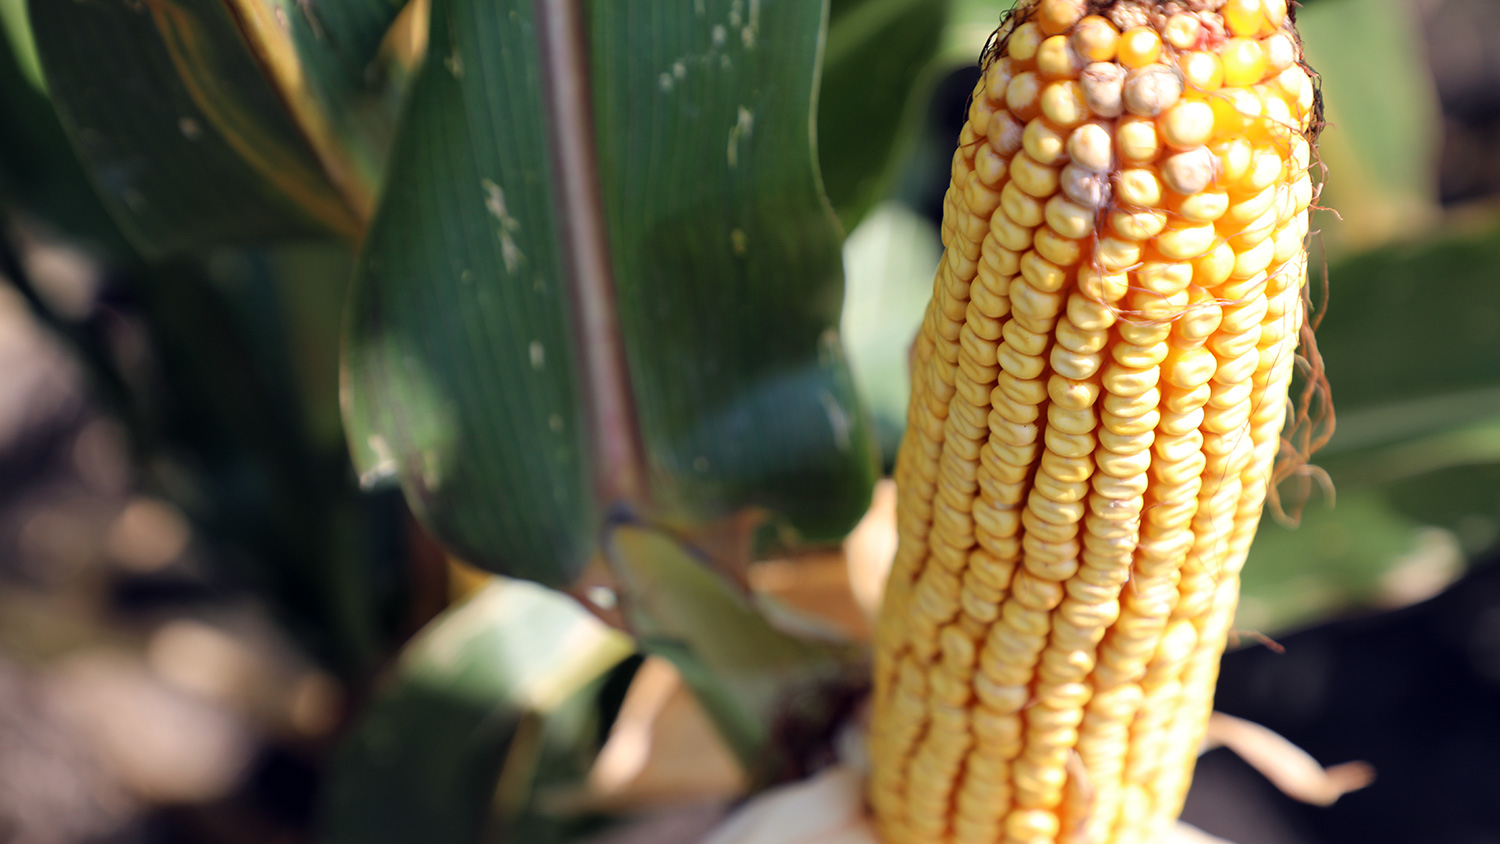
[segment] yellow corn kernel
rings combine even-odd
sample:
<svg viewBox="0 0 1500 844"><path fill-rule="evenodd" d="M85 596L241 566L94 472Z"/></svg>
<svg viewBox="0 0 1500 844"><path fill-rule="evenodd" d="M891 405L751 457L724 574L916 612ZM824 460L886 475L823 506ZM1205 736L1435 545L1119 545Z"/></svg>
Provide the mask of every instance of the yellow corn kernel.
<svg viewBox="0 0 1500 844"><path fill-rule="evenodd" d="M1043 0L1037 6L1037 21L1043 32L1050 35L1068 32L1084 16L1086 4L1081 0Z"/></svg>
<svg viewBox="0 0 1500 844"><path fill-rule="evenodd" d="M1015 30L1011 32L1006 46L1009 58L1018 63L1024 64L1033 61L1046 35L1037 22L1028 21L1018 26Z"/></svg>
<svg viewBox="0 0 1500 844"><path fill-rule="evenodd" d="M1097 16L1090 16L1083 19L1074 30L1072 37L1074 50L1085 62L1108 62L1114 59L1120 38L1119 32L1107 19Z"/></svg>
<svg viewBox="0 0 1500 844"><path fill-rule="evenodd" d="M1140 242L1149 240L1159 234L1166 225L1168 218L1165 212L1151 208L1136 208L1134 209L1119 209L1112 212L1109 217L1110 229L1124 239Z"/></svg>
<svg viewBox="0 0 1500 844"><path fill-rule="evenodd" d="M1160 151L1160 142L1155 121L1144 117L1131 117L1119 121L1115 133L1115 148L1122 161L1139 164L1153 160Z"/></svg>
<svg viewBox="0 0 1500 844"><path fill-rule="evenodd" d="M1256 37L1266 22L1265 10L1262 0L1227 0L1221 12L1225 23L1231 33L1238 36Z"/></svg>
<svg viewBox="0 0 1500 844"><path fill-rule="evenodd" d="M1238 138L1244 134L1252 124L1261 115L1262 101L1248 88L1224 87L1217 91L1209 100L1214 113L1215 136L1221 138Z"/></svg>
<svg viewBox="0 0 1500 844"><path fill-rule="evenodd" d="M1070 129L1091 117L1081 84L1071 80L1062 80L1048 84L1042 92L1040 104L1041 113L1056 126Z"/></svg>
<svg viewBox="0 0 1500 844"><path fill-rule="evenodd" d="M1060 132L1042 119L1038 118L1027 124L1022 137L1023 149L1031 158L1041 164L1048 165L1055 164L1065 157L1068 138L1066 134Z"/></svg>
<svg viewBox="0 0 1500 844"><path fill-rule="evenodd" d="M1115 182L1117 199L1124 205L1146 208L1157 208L1162 203L1162 188L1160 180L1154 171L1144 168L1130 168L1119 172Z"/></svg>
<svg viewBox="0 0 1500 844"><path fill-rule="evenodd" d="M1139 68L1156 62L1161 55L1162 45L1160 34L1147 26L1132 28L1123 33L1117 49L1117 61L1126 68Z"/></svg>
<svg viewBox="0 0 1500 844"><path fill-rule="evenodd" d="M1057 169L1042 164L1023 153L1017 155L1012 161L1010 172L1012 182L1021 190L1033 197L1042 198L1050 197L1058 188L1059 178Z"/></svg>
<svg viewBox="0 0 1500 844"><path fill-rule="evenodd" d="M1224 69L1224 85L1232 87L1244 87L1260 82L1269 67L1269 61L1259 41L1252 38L1238 38L1230 38L1224 47L1221 58Z"/></svg>
<svg viewBox="0 0 1500 844"><path fill-rule="evenodd" d="M1007 88L1005 105L1014 116L1023 122L1028 122L1040 113L1042 86L1042 82L1036 74L1028 71L1016 75L1011 81Z"/></svg>
<svg viewBox="0 0 1500 844"><path fill-rule="evenodd" d="M1066 36L1055 35L1046 39L1039 48L1036 59L1038 69L1043 75L1054 78L1075 78L1080 74L1083 63Z"/></svg>
<svg viewBox="0 0 1500 844"><path fill-rule="evenodd" d="M1276 32L1265 39L1263 43L1267 58L1269 72L1277 76L1295 64L1298 56L1296 43L1290 34L1283 32Z"/></svg>
<svg viewBox="0 0 1500 844"><path fill-rule="evenodd" d="M877 631L870 796L885 843L1149 842L1179 810L1211 703L1214 670L1228 634L1239 577L1277 455L1304 315L1313 92L1283 0L1228 0L1214 10L1162 15L1119 34L1109 1L1021 0L1014 30L976 88L944 205L944 259L913 355L909 425L897 462L899 545Z"/></svg>
<svg viewBox="0 0 1500 844"><path fill-rule="evenodd" d="M1169 198L1169 208L1180 217L1196 222L1214 222L1223 216L1229 207L1230 201L1228 194L1221 190L1205 190L1198 193L1186 196Z"/></svg>
<svg viewBox="0 0 1500 844"><path fill-rule="evenodd" d="M1093 210L1072 202L1060 194L1049 200L1045 209L1045 219L1050 229L1065 238L1076 239L1084 238L1093 232L1095 219Z"/></svg>
<svg viewBox="0 0 1500 844"><path fill-rule="evenodd" d="M1113 143L1109 127L1097 122L1081 125L1068 136L1066 150L1073 163L1091 172L1105 172L1111 167L1113 155Z"/></svg>
<svg viewBox="0 0 1500 844"><path fill-rule="evenodd" d="M1177 149L1188 149L1204 145L1213 137L1213 109L1206 101L1191 100L1178 103L1164 113L1158 121L1159 136L1170 146Z"/></svg>
<svg viewBox="0 0 1500 844"><path fill-rule="evenodd" d="M1282 28L1287 18L1288 12L1287 0L1264 0L1266 20L1266 28L1262 29L1262 34L1268 34L1267 30L1274 31Z"/></svg>
<svg viewBox="0 0 1500 844"><path fill-rule="evenodd" d="M1213 143L1210 148L1218 159L1218 168L1220 184L1229 185L1239 182L1249 170L1254 149L1246 139L1234 137ZM1218 127L1217 108L1216 104L1216 128Z"/></svg>
<svg viewBox="0 0 1500 844"><path fill-rule="evenodd" d="M1222 63L1216 55L1206 52L1192 52L1183 55L1179 60L1186 84L1190 89L1206 93L1217 91L1222 87L1224 80L1224 72Z"/></svg>

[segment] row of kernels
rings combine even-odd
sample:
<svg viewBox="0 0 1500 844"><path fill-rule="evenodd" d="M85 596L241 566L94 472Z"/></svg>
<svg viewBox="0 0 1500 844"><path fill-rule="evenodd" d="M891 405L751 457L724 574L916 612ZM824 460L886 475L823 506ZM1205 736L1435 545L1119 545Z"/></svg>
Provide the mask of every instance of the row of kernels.
<svg viewBox="0 0 1500 844"><path fill-rule="evenodd" d="M1003 826L1003 819L1011 807L1011 794L1008 778L987 780L977 777L970 771L966 770L964 780L954 805L955 815L953 822L954 841L966 844L992 844L1000 839ZM1008 770L1008 761L1002 765ZM989 758L976 753L976 757Z"/></svg>
<svg viewBox="0 0 1500 844"><path fill-rule="evenodd" d="M1008 297L1009 285L986 272L986 278L966 289L946 290L950 301L959 301L977 291L996 294L976 307L967 301L958 342L957 370L954 375L954 393L945 427L942 489L966 494L967 506L949 507L945 496L936 501L929 549L941 565L925 570L921 579L936 584L929 592L942 597L930 599L931 611L917 614L920 625L913 625L911 648L916 657L930 661L935 639L943 660L934 676L934 706L962 707L968 703L970 667L978 660L974 639L985 626L966 611L965 599L972 596L965 586L974 585L973 595L1000 597L1000 593L967 576L946 576L945 568L961 572L975 541L972 492L978 485L979 454L991 431L984 413L998 370L997 353L1002 325L985 311L1002 316L1009 306L1000 302ZM945 830L954 784L939 773L938 785L920 789L910 785L907 794L908 820L914 830L930 834ZM954 758L960 760L972 740L963 719L942 718L936 710L922 747L913 758L911 776L919 776L924 753L933 747L962 748ZM981 195L979 207L966 196L967 211L976 218L990 215L1004 202L1004 189ZM981 261L988 271L1007 262L993 249L973 264L977 278ZM968 264L955 266L954 275L967 275ZM1004 287L1004 294L990 289L990 285ZM957 623L938 629L939 625L956 619ZM954 613L938 617L935 612L946 613L950 606ZM946 547L958 552L945 557ZM919 581L918 599L924 595Z"/></svg>
<svg viewBox="0 0 1500 844"><path fill-rule="evenodd" d="M1118 585L1128 579L1130 558L1139 526L1141 502L1131 499L1110 499L1096 493L1089 498L1089 514L1085 519L1086 532L1083 539L1084 549L1081 559L1080 577L1101 584Z"/></svg>
<svg viewBox="0 0 1500 844"><path fill-rule="evenodd" d="M1154 577L1134 576L1131 585L1122 591L1120 616L1106 638L1100 654L1100 668L1110 668L1118 677L1115 682L1137 682L1145 668L1175 596L1175 572ZM1157 585L1148 588L1142 584L1148 581Z"/></svg>
<svg viewBox="0 0 1500 844"><path fill-rule="evenodd" d="M1272 269L1267 288L1273 280L1279 289L1269 296L1257 340L1260 354L1257 368L1252 378L1251 402L1256 406L1249 423L1256 450L1253 462L1242 473L1242 487L1255 494L1245 496L1240 503L1238 517L1250 520L1258 519L1266 487L1270 481L1274 461L1279 450L1287 400L1269 401L1268 396L1284 396L1295 366L1295 349L1303 318L1301 290L1306 278L1306 259L1299 255ZM1298 210L1297 217L1305 217L1305 211ZM1248 535L1241 541L1248 543Z"/></svg>
<svg viewBox="0 0 1500 844"><path fill-rule="evenodd" d="M1140 25L1130 26L1123 32L1108 18L1097 15L1082 17L1086 9L1078 0L1043 0L1036 8L1036 17L1013 29L1007 42L1007 52L1014 59L1025 63L1039 58L1053 39L1064 38L1072 51L1092 61L1117 61L1133 67L1149 64L1161 56L1165 44L1180 50L1190 50L1224 35L1246 38L1263 38L1273 36L1281 30L1287 18L1286 3L1282 0L1233 0L1217 15L1201 15L1183 11L1173 14L1164 21L1160 33L1151 27Z"/></svg>
<svg viewBox="0 0 1500 844"><path fill-rule="evenodd" d="M873 774L873 786L876 791L890 796L890 805L899 805L905 779L905 763L919 740L926 723L926 676L909 656L901 656L889 675L891 687L888 693L876 699L876 706L888 713L889 717L878 719L883 728L872 733L872 749L886 758L902 760L902 764L877 767Z"/></svg>
<svg viewBox="0 0 1500 844"><path fill-rule="evenodd" d="M913 581L906 602L904 639L918 642L917 653L924 658L930 655L938 626L958 610L959 583L954 575L940 567L924 565L933 547L945 548L953 540L943 535L954 528L953 522L961 522L954 507L938 495L942 445L947 433L947 412L940 416L933 412L925 418L939 422L938 431L927 425L916 426L916 434L924 447L918 451L919 457L914 466L917 483L908 477L903 488L903 500L899 502L903 525L913 517L926 516L927 529L911 532L897 555L908 558L916 569L908 575ZM930 343L932 350L923 374L914 386L928 396L927 406L938 405L946 412L946 399L932 400L935 394L945 394L951 399L951 389L942 389L953 368L937 351L937 343ZM944 319L940 312L943 301L949 294L940 283L930 313L933 322ZM903 554L911 546L919 542L926 547Z"/></svg>
<svg viewBox="0 0 1500 844"><path fill-rule="evenodd" d="M1184 99L1177 91L1174 74L1161 65L1159 72L1124 75L1113 64L1087 68L1081 83L1054 83L1039 90L1035 79L1024 75L1013 81L1014 94L1006 101L1027 128L1021 132L1023 147L1029 130L1033 157L1043 164L1064 164L1064 155L1075 158L1085 170L1101 171L1106 160L1138 165L1151 163L1166 151L1190 151L1214 140L1226 141L1246 137L1283 147L1299 139L1292 136L1306 130L1311 108L1312 85L1300 67L1282 74L1278 88L1226 89L1206 98L1195 94ZM1008 156L1012 152L1014 128L1008 124L998 135L1006 140L996 146ZM1113 128L1096 118L1118 119ZM1221 168L1233 177L1235 169ZM1072 135L1082 136L1075 146Z"/></svg>
<svg viewBox="0 0 1500 844"><path fill-rule="evenodd" d="M949 825L948 812L961 768L971 743L961 738L950 743L924 740L908 765L906 791L907 822L915 830L940 837Z"/></svg>
<svg viewBox="0 0 1500 844"><path fill-rule="evenodd" d="M1224 557L1237 508L1241 482L1238 473L1228 473L1222 469L1216 472L1205 471L1203 489L1199 497L1199 506L1192 523L1195 540L1189 555L1189 560L1198 560L1216 577L1220 576Z"/></svg>
<svg viewBox="0 0 1500 844"><path fill-rule="evenodd" d="M1018 26L1008 38L1007 74L1033 69L1045 78L1076 78L1087 66L1117 62L1121 68L1137 69L1149 67L1163 59L1163 37L1148 27L1134 27L1122 34L1104 17L1090 17L1080 21L1070 37L1057 33L1050 35L1040 21L1031 21ZM1202 41L1207 33L1196 15L1178 14L1169 19L1163 33L1186 77L1198 90L1213 91L1223 84L1246 86L1274 77L1295 66L1299 58L1296 41L1278 25L1250 32L1230 27L1232 38L1220 45ZM985 89L992 95L998 93L993 83ZM1202 67L1209 60L1216 70ZM1206 46L1218 52L1198 50Z"/></svg>
<svg viewBox="0 0 1500 844"><path fill-rule="evenodd" d="M1219 663L1233 620L1239 589L1239 578L1231 574L1223 577L1219 585L1211 608L1198 621L1199 643L1182 678L1184 693L1181 708L1183 714L1172 731L1171 745L1178 758L1169 770L1179 770L1182 777L1171 782L1171 792L1163 790L1160 797L1170 809L1179 810L1187 787L1187 775L1191 770L1191 758L1201 744L1208 720Z"/></svg>
<svg viewBox="0 0 1500 844"><path fill-rule="evenodd" d="M1078 682L1090 675L1096 664L1098 643L1119 614L1118 593L1124 582L1125 567L1116 565L1101 583L1086 571L1067 582L1068 595L1056 612L1049 648L1042 657L1039 673L1045 684L1037 696L1044 701L1058 698L1047 690L1073 687L1085 692L1063 706L1040 707L1026 714L1031 731L1027 755L1020 764L1031 783L1030 790L1023 789L1020 804L1054 808L1061 801L1067 776L1064 770L1067 756L1080 740L1078 728L1084 719L1089 687ZM1128 521L1132 513L1111 513L1115 518L1107 523L1113 532L1129 529ZM1096 510L1101 499L1093 498ZM1101 518L1096 514L1089 519Z"/></svg>
<svg viewBox="0 0 1500 844"><path fill-rule="evenodd" d="M980 655L979 668L973 679L976 695L980 701L999 712L1019 712L1029 698L1028 682L1042 651L1045 634L1035 637L1023 635L1007 626L1003 619L992 628Z"/></svg>
<svg viewBox="0 0 1500 844"><path fill-rule="evenodd" d="M1145 702L1132 724L1130 747L1124 774L1126 780L1149 788L1152 780L1160 767L1171 736L1171 726L1180 715L1183 704L1183 687L1180 679L1191 653L1179 655L1180 662L1170 668L1172 676L1145 688L1146 693ZM1190 622L1180 621L1172 625L1171 630L1187 630L1193 634L1190 645L1196 645L1196 632ZM1165 666L1165 659L1158 662Z"/></svg>
<svg viewBox="0 0 1500 844"><path fill-rule="evenodd" d="M1105 695L1092 702L1079 747L1089 770L1101 778L1095 809L1089 823L1089 830L1107 829L1119 798L1114 772L1120 768L1127 744L1112 716L1122 714L1109 710L1115 696ZM1110 637L1098 650L1100 668L1094 670L1095 688L1133 688L1128 679L1143 669L1130 666L1143 660L1131 652L1142 648L1145 641L1128 635L1129 620L1122 628L1118 620L1111 629ZM1130 548L1139 542L1140 520L1097 519L1088 522L1095 535L1088 538L1094 549L1085 553L1098 559L1099 551L1113 546L1121 549L1113 558L1103 557L1117 568L1112 578L1122 585L1129 576ZM1150 466L1150 448L1155 436L1149 429L1135 438L1108 444L1101 454L1101 471L1113 469L1121 476L1143 471ZM1162 365L1168 355L1165 349L1146 351L1127 342L1118 344L1127 361L1152 366ZM1127 410L1139 419L1149 407L1153 413L1160 394L1153 385L1136 393L1136 406L1120 405L1120 395L1113 396L1119 410ZM1110 444L1122 449L1124 459L1102 456L1116 453L1107 449ZM1107 534L1121 535L1125 542L1108 543ZM1125 419L1105 411L1117 427ZM1131 454L1147 456L1144 461L1130 459ZM1121 608L1116 611L1123 618L1131 609ZM1146 353L1147 359L1133 360L1137 353ZM1132 601L1116 602L1129 607ZM1106 537L1099 537L1099 530L1104 530Z"/></svg>
<svg viewBox="0 0 1500 844"><path fill-rule="evenodd" d="M927 834L941 836L949 824L948 812L966 756L973 743L966 732L952 722L968 717L965 709L938 705L930 707L927 715L929 728L910 757L906 769L906 785L904 798L907 824ZM941 719L949 729L940 731L936 728Z"/></svg>
<svg viewBox="0 0 1500 844"><path fill-rule="evenodd" d="M1058 767L1062 767L1066 754L1059 751L1071 750L1077 737L1076 732L1083 718L1083 708L1093 693L1088 683L1076 681L1041 681L1034 692L1037 704L1025 710L1023 717L1029 737L1025 752L1037 758L1050 760Z"/></svg>
<svg viewBox="0 0 1500 844"><path fill-rule="evenodd" d="M1048 392L1060 400L1049 407L1047 439L1052 447L1043 453L1034 491L1022 518L1027 527L1025 569L1020 573L1039 586L1048 581L1031 573L1039 571L1055 579L1068 578L1078 569L1079 543L1073 538L1085 513L1084 502L1093 468L1089 455L1096 448L1091 434L1098 425L1093 406L1100 389L1086 381L1099 369L1099 356L1107 340L1107 325L1082 328L1066 315L1057 320L1051 363L1056 373L1049 381ZM1016 764L1017 806L1053 808L1062 800L1065 757L1076 740L1076 726L1083 714L1083 700L1044 721L1043 714L1057 711L1039 708L1028 715L1027 755ZM1056 606L1051 637L1052 646L1041 659L1039 673L1045 673L1051 683L1068 683L1086 677L1094 662L1092 650L1117 611L1117 604L1107 598L1112 609L1101 614L1067 596L1058 583L1048 594L1047 603ZM1048 812L1030 817L1047 819L1050 828L1032 831L1055 835L1057 815ZM1050 722L1060 717L1068 720L1062 726Z"/></svg>
<svg viewBox="0 0 1500 844"><path fill-rule="evenodd" d="M922 423L931 416L919 412L926 404L926 398L930 392L927 376L935 353L930 333L924 330L919 335L915 347L913 373L913 401L908 419L908 444L913 447L903 448L898 456L896 472L902 490L897 503L897 518L903 540L899 545L888 590L898 598L903 597L916 574L925 555L925 539L934 484L926 475L937 473L937 456L930 455L931 435L941 436L941 429L930 431ZM926 321L933 319L935 303L929 305Z"/></svg>

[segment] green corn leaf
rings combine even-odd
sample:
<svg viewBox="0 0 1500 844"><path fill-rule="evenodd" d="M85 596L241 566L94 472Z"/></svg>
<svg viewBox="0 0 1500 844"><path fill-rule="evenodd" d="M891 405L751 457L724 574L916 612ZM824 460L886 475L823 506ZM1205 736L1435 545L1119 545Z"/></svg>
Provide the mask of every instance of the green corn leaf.
<svg viewBox="0 0 1500 844"><path fill-rule="evenodd" d="M249 44L329 176L361 222L369 218L398 119L406 79L398 59L380 49L405 4L400 0L222 0L234 11Z"/></svg>
<svg viewBox="0 0 1500 844"><path fill-rule="evenodd" d="M53 101L96 186L123 230L145 255L158 257L194 251L211 244L256 242L272 238L334 234L353 238L359 227L347 204L324 176L322 168L248 50L230 13L218 0L144 0L140 3L33 0L30 6L32 26Z"/></svg>
<svg viewBox="0 0 1500 844"><path fill-rule="evenodd" d="M619 506L689 529L756 509L804 539L831 540L853 525L865 508L875 471L874 445L856 397L838 331L842 286L839 226L819 186L811 128L825 8L802 0L690 0L535 4L529 0L436 0L428 52L394 151L387 186L362 254L347 343L345 418L353 451L368 483L396 478L434 533L477 565L555 585L570 584L595 551L604 514ZM559 55L551 16L576 12L575 55Z"/></svg>
<svg viewBox="0 0 1500 844"><path fill-rule="evenodd" d="M407 648L386 684L369 704L336 755L323 808L321 840L328 844L474 844L489 830L515 822L516 807L528 804L550 742L574 747L590 745L599 727L577 718L569 702L595 688L604 676L633 652L627 637L609 630L568 599L526 583L497 581L431 623Z"/></svg>
<svg viewBox="0 0 1500 844"><path fill-rule="evenodd" d="M1335 252L1375 246L1396 237L1408 239L1438 221L1436 166L1441 140L1442 117L1435 85L1424 55L1416 9L1401 0L1322 0L1298 13L1298 26L1304 40L1307 61L1320 76L1327 127L1320 141L1320 159L1329 169L1320 203L1339 212L1343 220L1326 224L1323 239Z"/></svg>
<svg viewBox="0 0 1500 844"><path fill-rule="evenodd" d="M846 230L851 232L888 191L897 166L925 115L925 95L932 87L932 60L940 44L951 0L832 0L818 112L818 144L824 184Z"/></svg>
<svg viewBox="0 0 1500 844"><path fill-rule="evenodd" d="M405 78L397 58L379 49L403 7L398 0L148 0L136 3L95 0L32 0L30 10L36 45L54 103L97 188L123 230L148 258L161 258L229 244L248 244L286 238L333 235L354 242L371 212L401 104Z"/></svg>
<svg viewBox="0 0 1500 844"><path fill-rule="evenodd" d="M754 605L669 534L642 526L624 525L610 529L607 555L621 585L621 602L642 649L672 661L747 769L762 783L785 774L785 765L808 748L780 745L775 730L793 725L827 727L847 713L829 708L831 701L850 700L849 690L860 686L865 675L856 648L798 638L774 628Z"/></svg>

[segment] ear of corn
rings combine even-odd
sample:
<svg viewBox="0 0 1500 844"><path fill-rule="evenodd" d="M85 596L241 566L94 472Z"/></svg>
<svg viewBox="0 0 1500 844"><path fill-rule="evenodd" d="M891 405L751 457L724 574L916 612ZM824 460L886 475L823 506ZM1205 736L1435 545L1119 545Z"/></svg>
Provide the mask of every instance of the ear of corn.
<svg viewBox="0 0 1500 844"><path fill-rule="evenodd" d="M1315 95L1284 0L1023 0L987 58L954 158L942 229L946 252L915 350L908 429L897 464L899 545L877 633L871 798L886 844L1092 842L1157 842L1180 810L1208 716L1217 669L1237 600L1238 580L1280 449L1304 308Z"/></svg>

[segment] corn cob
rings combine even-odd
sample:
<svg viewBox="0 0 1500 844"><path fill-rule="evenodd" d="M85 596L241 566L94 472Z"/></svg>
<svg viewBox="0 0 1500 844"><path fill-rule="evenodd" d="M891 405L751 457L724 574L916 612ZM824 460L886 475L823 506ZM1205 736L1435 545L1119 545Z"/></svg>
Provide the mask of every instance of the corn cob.
<svg viewBox="0 0 1500 844"><path fill-rule="evenodd" d="M1259 518L1282 441L1304 309L1317 95L1284 0L1023 0L990 47L955 153L942 230L945 253L913 357L913 393L897 469L899 546L878 624L870 797L885 844L1103 843L1158 842L1181 806L1211 707L1212 691L1238 595L1238 577Z"/></svg>

